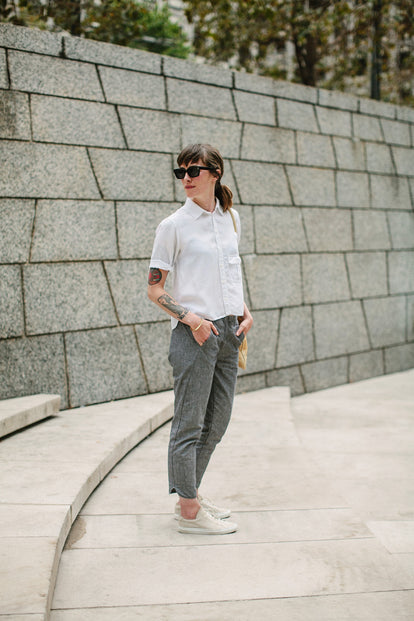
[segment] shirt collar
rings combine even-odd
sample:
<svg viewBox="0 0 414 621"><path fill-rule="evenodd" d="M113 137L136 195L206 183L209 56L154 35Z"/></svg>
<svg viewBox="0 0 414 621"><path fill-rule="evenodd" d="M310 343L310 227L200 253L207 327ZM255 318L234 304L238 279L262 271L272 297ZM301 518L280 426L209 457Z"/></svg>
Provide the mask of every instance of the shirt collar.
<svg viewBox="0 0 414 621"><path fill-rule="evenodd" d="M198 205L193 201L189 198L187 198L184 207L187 212L195 219L199 218L201 215L209 213ZM216 204L214 213L218 213L219 215L223 215L224 213L218 199L216 199Z"/></svg>

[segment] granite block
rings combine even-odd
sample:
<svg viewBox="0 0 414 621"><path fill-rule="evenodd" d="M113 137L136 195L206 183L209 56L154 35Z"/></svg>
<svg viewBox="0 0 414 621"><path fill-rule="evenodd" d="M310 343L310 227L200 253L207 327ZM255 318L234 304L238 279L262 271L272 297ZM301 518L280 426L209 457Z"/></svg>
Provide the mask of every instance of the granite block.
<svg viewBox="0 0 414 621"><path fill-rule="evenodd" d="M151 151L155 149L158 151L177 152L180 148L180 123L177 115L172 115L166 112L131 108L127 107L119 107L119 112L127 143L129 148L134 149Z"/></svg>
<svg viewBox="0 0 414 621"><path fill-rule="evenodd" d="M335 158L331 140L328 136L323 136L306 132L297 132L296 136L298 156L298 164L308 166L312 166L325 168L335 168Z"/></svg>
<svg viewBox="0 0 414 621"><path fill-rule="evenodd" d="M385 350L385 373L395 373L410 369L414 367L414 344L412 343L389 348Z"/></svg>
<svg viewBox="0 0 414 621"><path fill-rule="evenodd" d="M24 330L23 309L22 289L20 267L13 265L0 265L0 339L23 335Z"/></svg>
<svg viewBox="0 0 414 621"><path fill-rule="evenodd" d="M180 205L176 203L168 203L162 204L152 203L118 202L116 205L118 237L120 257L124 259L139 258L150 258L156 229L161 221L175 211Z"/></svg>
<svg viewBox="0 0 414 621"><path fill-rule="evenodd" d="M31 139L29 103L27 94L10 91L0 91L0 138L16 139L27 140Z"/></svg>
<svg viewBox="0 0 414 621"><path fill-rule="evenodd" d="M52 33L35 28L23 27L5 23L0 23L0 41L2 46L9 48L23 50L40 54L46 54L50 56L59 56L62 48L61 35L57 33Z"/></svg>
<svg viewBox="0 0 414 621"><path fill-rule="evenodd" d="M270 127L264 127L252 124L245 124L244 127L242 137L241 158L243 159L285 163L296 163L296 155L294 137L294 133L288 130Z"/></svg>
<svg viewBox="0 0 414 621"><path fill-rule="evenodd" d="M319 132L318 124L316 119L314 106L307 103L294 102L287 100L277 99L277 114L278 126L298 130L313 132Z"/></svg>
<svg viewBox="0 0 414 621"><path fill-rule="evenodd" d="M402 343L405 341L406 325L406 304L404 296L397 296L395 297L384 297L366 300L363 301L364 308L371 342L373 348L382 347Z"/></svg>
<svg viewBox="0 0 414 621"><path fill-rule="evenodd" d="M297 101L301 101L309 103L317 103L317 92L315 88L306 85L280 80L276 80L273 82L274 86L274 95L278 97ZM242 74L250 76L253 74Z"/></svg>
<svg viewBox="0 0 414 621"><path fill-rule="evenodd" d="M310 306L301 306L303 307L287 308L282 309L281 314L277 352L276 367L285 367L308 361L314 360L313 328L312 323L312 311Z"/></svg>
<svg viewBox="0 0 414 621"><path fill-rule="evenodd" d="M165 312L148 299L147 292L149 261L145 260L140 261L128 260L129 261L105 262L105 268L107 273L119 320L121 324L133 324L164 320L166 316Z"/></svg>
<svg viewBox="0 0 414 621"><path fill-rule="evenodd" d="M254 327L248 334L248 342L249 350L246 370L239 370L241 376L249 374L273 369L275 365L276 349L278 330L279 311L275 310L262 310L252 312L254 323Z"/></svg>
<svg viewBox="0 0 414 621"><path fill-rule="evenodd" d="M368 250L387 249L391 248L386 218L386 214L382 212L373 210L365 211L353 210L353 220L355 247L358 250Z"/></svg>
<svg viewBox="0 0 414 621"><path fill-rule="evenodd" d="M327 254L310 254L302 256L303 283L304 291L304 301L311 304L316 303L344 300L350 299L350 293L346 268L344 257L342 254Z"/></svg>
<svg viewBox="0 0 414 621"><path fill-rule="evenodd" d="M377 116L394 119L396 118L396 112L398 109L398 107L392 104L371 99L372 98L361 97L360 102L360 112L364 114L372 115Z"/></svg>
<svg viewBox="0 0 414 621"><path fill-rule="evenodd" d="M288 252L307 252L307 246L302 217L301 209L293 207L255 207L254 209L256 244L256 249L257 253L267 253L272 254Z"/></svg>
<svg viewBox="0 0 414 621"><path fill-rule="evenodd" d="M83 330L94 327L101 327L116 324L116 318L103 269L101 263L58 263L50 264L29 265L24 268L24 289L25 295L27 334L34 334L73 330Z"/></svg>
<svg viewBox="0 0 414 621"><path fill-rule="evenodd" d="M264 125L275 126L276 122L275 103L273 98L258 94L240 91L234 91L234 99L237 112L237 117L239 121Z"/></svg>
<svg viewBox="0 0 414 621"><path fill-rule="evenodd" d="M75 36L70 36L64 35L63 39L65 52L67 58L115 67L157 74L161 74L161 56L133 48L85 39Z"/></svg>
<svg viewBox="0 0 414 621"><path fill-rule="evenodd" d="M0 48L0 88L2 88L7 89L9 86L9 82L7 70L7 64L6 53L4 49ZM3 24L0 24L0 29L2 25Z"/></svg>
<svg viewBox="0 0 414 621"><path fill-rule="evenodd" d="M31 103L33 130L33 137L35 141L120 148L125 148L125 145L115 108L114 106L94 102L37 95L32 95Z"/></svg>
<svg viewBox="0 0 414 621"><path fill-rule="evenodd" d="M347 111L325 108L317 107L316 112L318 121L322 134L327 134L335 136L343 136L352 137L352 129L351 112Z"/></svg>
<svg viewBox="0 0 414 621"><path fill-rule="evenodd" d="M100 66L98 70L107 102L138 107L165 110L166 106L166 101L164 83L164 77L122 69L118 69L110 67Z"/></svg>
<svg viewBox="0 0 414 621"><path fill-rule="evenodd" d="M266 386L288 386L290 389L290 393L292 397L298 396L304 393L304 387L302 377L298 366L294 366L292 367L270 371L266 375Z"/></svg>
<svg viewBox="0 0 414 621"><path fill-rule="evenodd" d="M400 145L409 147L411 145L410 130L410 124L385 119L381 119L380 121L385 138L385 141L390 144Z"/></svg>
<svg viewBox="0 0 414 621"><path fill-rule="evenodd" d="M103 101L104 98L95 66L85 63L63 59L11 50L9 54L9 65L12 89L29 92L98 101Z"/></svg>
<svg viewBox="0 0 414 621"><path fill-rule="evenodd" d="M253 309L278 308L288 306L294 306L302 303L301 282L300 266L299 255L263 255L259 256L253 255L246 255L243 259L244 266ZM266 282L266 287L263 287L263 283L264 277Z"/></svg>
<svg viewBox="0 0 414 621"><path fill-rule="evenodd" d="M333 141L338 168L342 169L357 170L365 170L365 144L360 140L337 137L333 137Z"/></svg>
<svg viewBox="0 0 414 621"><path fill-rule="evenodd" d="M390 212L387 214L390 231L392 246L395 249L409 249L414 247L414 213L404 212Z"/></svg>
<svg viewBox="0 0 414 621"><path fill-rule="evenodd" d="M148 384L149 392L157 392L167 390L173 388L173 379L172 368L168 361L169 348L171 333L171 321L139 325L135 327L137 335L139 347Z"/></svg>
<svg viewBox="0 0 414 621"><path fill-rule="evenodd" d="M287 171L295 205L324 206L336 206L334 171L315 168L310 168L288 166Z"/></svg>
<svg viewBox="0 0 414 621"><path fill-rule="evenodd" d="M414 292L414 251L393 251L388 254L389 281L390 291L391 294L398 293L409 293Z"/></svg>
<svg viewBox="0 0 414 621"><path fill-rule="evenodd" d="M235 72L234 75L236 88L241 90L254 92L268 95L272 95L287 99L316 103L317 97L317 90L311 87L281 80L274 80L268 77L260 76L255 74L243 72Z"/></svg>
<svg viewBox="0 0 414 621"><path fill-rule="evenodd" d="M281 165L243 161L236 160L232 162L232 169L236 178L238 187L240 194L241 202L249 204L270 204L287 205L291 203L290 195L284 170ZM260 195L257 190L257 184L259 179L265 179L266 183L261 186Z"/></svg>
<svg viewBox="0 0 414 621"><path fill-rule="evenodd" d="M366 145L367 171L388 174L394 174L394 168L389 145L367 142Z"/></svg>
<svg viewBox="0 0 414 621"><path fill-rule="evenodd" d="M392 151L397 170L397 174L401 175L405 175L409 176L414 177L414 149L410 148L398 147L392 147Z"/></svg>
<svg viewBox="0 0 414 621"><path fill-rule="evenodd" d="M237 379L236 388L236 394L239 394L259 390L263 389L267 387L266 380L266 372L260 372L252 375L239 375Z"/></svg>
<svg viewBox="0 0 414 621"><path fill-rule="evenodd" d="M360 302L356 301L349 301L330 304L317 305L314 309L314 326L315 332L316 354L317 358L323 358L362 351L370 349L370 346L363 313Z"/></svg>
<svg viewBox="0 0 414 621"><path fill-rule="evenodd" d="M407 298L407 341L414 341L414 295L408 295Z"/></svg>
<svg viewBox="0 0 414 621"><path fill-rule="evenodd" d="M213 85L231 88L233 83L232 71L228 69L207 64L200 65L192 60L185 60L169 56L163 56L163 71L164 75L174 78L180 78L196 82L208 83Z"/></svg>
<svg viewBox="0 0 414 621"><path fill-rule="evenodd" d="M0 141L0 196L9 197L15 196L49 198L100 198L88 157L85 149L80 147L54 145L12 141Z"/></svg>
<svg viewBox="0 0 414 621"><path fill-rule="evenodd" d="M92 148L90 154L96 176L100 187L105 199L128 200L144 200L164 201L173 200L173 190L171 164L171 158L165 154L138 152ZM154 171L165 171L164 174L158 174L154 178Z"/></svg>
<svg viewBox="0 0 414 621"><path fill-rule="evenodd" d="M224 88L198 83L194 83L182 80L167 77L168 109L171 111L217 118L222 119L237 120L230 89Z"/></svg>
<svg viewBox="0 0 414 621"><path fill-rule="evenodd" d="M319 252L328 251L338 251L353 250L351 218L351 211L340 209L327 209L305 208L303 211L305 229L309 245L311 251Z"/></svg>
<svg viewBox="0 0 414 621"><path fill-rule="evenodd" d="M365 140L377 141L382 142L384 140L379 119L378 118L361 114L352 114L353 128L353 135L358 138Z"/></svg>
<svg viewBox="0 0 414 621"><path fill-rule="evenodd" d="M28 199L0 199L0 220L1 224L0 247L0 263L24 263L28 261L30 249L32 228L35 212L35 201Z"/></svg>
<svg viewBox="0 0 414 621"><path fill-rule="evenodd" d="M31 257L32 262L89 260L94 259L117 258L117 251L115 222L115 211L113 203L101 201L84 201L42 200L37 203L36 216L36 223L33 237Z"/></svg>
<svg viewBox="0 0 414 621"><path fill-rule="evenodd" d="M66 334L65 338L70 392L70 403L72 407L130 397L147 393L146 385L142 370L135 337L133 327L118 327L113 328Z"/></svg>
<svg viewBox="0 0 414 621"><path fill-rule="evenodd" d="M409 186L407 179L394 176L370 175L372 203L372 207L382 209L398 209L411 210L411 202Z"/></svg>
<svg viewBox="0 0 414 621"><path fill-rule="evenodd" d="M387 275L386 254L383 252L363 252L359 253L349 253L346 258L351 286L352 298L361 298L375 296L387 295L388 291L387 280Z"/></svg>
<svg viewBox="0 0 414 621"><path fill-rule="evenodd" d="M45 393L57 394L61 395L61 408L67 407L67 396L63 337L59 335L49 335L32 338L9 339L0 341L0 375L2 379L0 383L0 399L4 399L29 395Z"/></svg>
<svg viewBox="0 0 414 621"><path fill-rule="evenodd" d="M238 122L202 117L186 115L181 115L181 147L194 143L207 143L216 146L219 150L223 157L239 159L241 137L242 125ZM180 149L170 149L177 152ZM176 133L178 138L179 132Z"/></svg>
<svg viewBox="0 0 414 621"><path fill-rule="evenodd" d="M318 104L322 106L330 107L340 109L355 111L358 109L358 99L356 96L337 91L333 91L324 89L318 89Z"/></svg>
<svg viewBox="0 0 414 621"><path fill-rule="evenodd" d="M234 207L239 214L241 223L241 239L239 243L239 252L241 255L254 253L255 245L255 234L253 208L249 206L237 205Z"/></svg>
<svg viewBox="0 0 414 621"><path fill-rule="evenodd" d="M396 117L398 120L405 121L409 123L414 123L414 110L412 107L404 106L396 106L396 113L397 113Z"/></svg>
<svg viewBox="0 0 414 621"><path fill-rule="evenodd" d="M301 370L305 387L305 392L311 392L325 389L334 386L344 384L348 382L348 361L346 357L340 357L321 361L308 363L301 365Z"/></svg>
<svg viewBox="0 0 414 621"><path fill-rule="evenodd" d="M357 354L350 355L350 360L349 381L354 382L359 381L384 374L384 364L382 351L377 350L373 351Z"/></svg>
<svg viewBox="0 0 414 621"><path fill-rule="evenodd" d="M369 208L370 204L369 183L369 179L367 173L357 172L348 172L338 171L336 175L337 184L338 204L339 207L365 207Z"/></svg>

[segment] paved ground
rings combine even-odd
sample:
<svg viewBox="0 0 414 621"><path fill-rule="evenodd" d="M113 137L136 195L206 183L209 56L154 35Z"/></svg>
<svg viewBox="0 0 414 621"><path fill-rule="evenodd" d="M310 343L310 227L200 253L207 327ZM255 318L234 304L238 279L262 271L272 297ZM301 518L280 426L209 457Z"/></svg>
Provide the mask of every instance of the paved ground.
<svg viewBox="0 0 414 621"><path fill-rule="evenodd" d="M229 432L215 453L201 491L218 502L232 507L234 520L240 524L238 533L217 537L178 534L172 513L175 499L167 495L166 456L169 424L157 431L122 460L89 499L75 523L62 556L53 604L52 621L129 621L140 619L151 621L229 621L258 619L262 621L413 621L414 614L414 370L289 399L287 389L274 388L237 396Z"/></svg>

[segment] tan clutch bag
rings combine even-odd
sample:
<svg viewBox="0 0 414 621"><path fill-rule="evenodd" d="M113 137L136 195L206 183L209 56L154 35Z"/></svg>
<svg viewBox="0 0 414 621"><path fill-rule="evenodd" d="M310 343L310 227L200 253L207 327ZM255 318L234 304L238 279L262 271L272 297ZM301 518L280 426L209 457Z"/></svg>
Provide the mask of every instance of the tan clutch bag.
<svg viewBox="0 0 414 621"><path fill-rule="evenodd" d="M248 349L247 338L244 334L244 338L239 348L239 353L238 366L243 369L246 369L247 361L247 355ZM235 219L233 214L231 208L229 209L232 220L235 232L237 233L237 231Z"/></svg>

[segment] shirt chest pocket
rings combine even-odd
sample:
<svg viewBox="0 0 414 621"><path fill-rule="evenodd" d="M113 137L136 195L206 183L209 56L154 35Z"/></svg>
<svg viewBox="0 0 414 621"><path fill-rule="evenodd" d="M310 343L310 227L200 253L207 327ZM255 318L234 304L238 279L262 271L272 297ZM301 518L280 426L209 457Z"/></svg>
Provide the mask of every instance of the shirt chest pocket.
<svg viewBox="0 0 414 621"><path fill-rule="evenodd" d="M229 279L234 282L240 282L242 278L241 267L241 258L237 255L231 255L227 257L227 270Z"/></svg>

